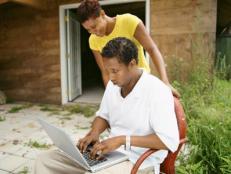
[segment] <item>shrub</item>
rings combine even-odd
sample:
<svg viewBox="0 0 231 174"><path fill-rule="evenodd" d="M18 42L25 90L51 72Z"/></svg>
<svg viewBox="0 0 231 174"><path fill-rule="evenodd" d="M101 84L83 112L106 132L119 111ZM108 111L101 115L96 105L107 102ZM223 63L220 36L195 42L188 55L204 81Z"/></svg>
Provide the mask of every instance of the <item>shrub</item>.
<svg viewBox="0 0 231 174"><path fill-rule="evenodd" d="M189 152L185 160L180 159L180 165L177 169L177 173L204 173L208 174L227 173L231 173L231 110L231 83L228 81L218 79L215 72L211 77L204 74L200 71L193 72L190 80L182 86L178 81L173 84L181 91L182 97L182 102L187 116L188 126L188 138Z"/></svg>

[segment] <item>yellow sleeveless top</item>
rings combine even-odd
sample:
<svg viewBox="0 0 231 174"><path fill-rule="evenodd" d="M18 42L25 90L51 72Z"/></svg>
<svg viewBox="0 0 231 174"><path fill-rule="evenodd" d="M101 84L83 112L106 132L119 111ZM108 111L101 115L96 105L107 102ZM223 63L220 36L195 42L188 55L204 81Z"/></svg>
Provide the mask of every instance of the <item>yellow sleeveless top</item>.
<svg viewBox="0 0 231 174"><path fill-rule="evenodd" d="M106 43L114 38L119 37L125 37L129 39L135 43L138 49L138 67L141 68L142 68L148 72L150 72L150 69L148 64L146 60L144 55L144 51L142 45L136 40L134 36L136 28L141 21L139 18L133 15L129 14L125 14L121 15L117 15L116 18L116 22L113 30L109 35L101 37L94 35L96 34L91 34L89 38L89 44L91 49L97 51L101 52Z"/></svg>

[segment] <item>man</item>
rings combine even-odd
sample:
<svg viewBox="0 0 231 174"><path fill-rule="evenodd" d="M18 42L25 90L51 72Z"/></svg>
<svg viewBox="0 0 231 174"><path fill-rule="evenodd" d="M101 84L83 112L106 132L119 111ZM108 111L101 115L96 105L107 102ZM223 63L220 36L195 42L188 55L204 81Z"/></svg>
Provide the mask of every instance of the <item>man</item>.
<svg viewBox="0 0 231 174"><path fill-rule="evenodd" d="M145 164L147 167L154 166L154 171L159 174L159 164L162 163L167 154L167 149L173 152L177 149L179 142L179 138L176 118L174 110L174 103L171 91L163 82L150 74L138 68L138 53L137 48L133 42L125 38L120 37L109 41L102 51L103 62L108 73L110 80L107 85L99 110L96 113L96 117L88 134L83 138L79 140L78 145L80 151L85 151L89 144L94 144L93 148L91 152L91 157L95 158L98 153L104 154L117 149L125 153L129 156L129 162L125 162L106 169L99 172L101 174L116 174L119 172L115 168L120 169L121 165L125 166L120 174L128 174L131 170L133 164L138 158L147 148L160 149L159 151L153 154ZM52 151L42 155L37 159L35 168L36 172L44 174L49 173L54 173L58 174L65 173L84 173L83 169L60 153ZM99 141L99 135L107 129L111 130L109 138L103 141ZM122 146L126 146L124 150Z"/></svg>
<svg viewBox="0 0 231 174"><path fill-rule="evenodd" d="M138 57L139 61L138 66L142 68L148 72L150 72L149 66L145 58L143 48L148 52L150 56L152 61L156 67L160 75L161 80L170 87L175 95L179 97L179 94L169 83L167 75L163 58L159 50L154 42L148 33L142 21L137 17L133 15L129 14L118 15L115 17L111 17L107 16L97 0L83 0L77 10L77 15L79 21L82 25L91 35L89 39L90 48L94 55L96 61L101 71L104 84L106 86L109 80L109 77L103 64L102 56L101 55L102 49L108 41L116 37L125 37L133 41L136 45L138 49Z"/></svg>

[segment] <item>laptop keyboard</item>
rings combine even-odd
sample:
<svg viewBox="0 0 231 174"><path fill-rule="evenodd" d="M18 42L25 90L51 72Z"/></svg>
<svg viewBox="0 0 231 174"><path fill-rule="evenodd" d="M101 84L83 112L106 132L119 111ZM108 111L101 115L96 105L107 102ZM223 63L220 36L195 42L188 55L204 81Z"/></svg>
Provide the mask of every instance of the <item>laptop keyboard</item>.
<svg viewBox="0 0 231 174"><path fill-rule="evenodd" d="M89 166L93 166L101 163L105 161L106 161L108 160L104 157L103 157L99 159L91 159L90 156L90 151L86 150L86 151L82 153L84 154L82 154L85 159L89 165Z"/></svg>

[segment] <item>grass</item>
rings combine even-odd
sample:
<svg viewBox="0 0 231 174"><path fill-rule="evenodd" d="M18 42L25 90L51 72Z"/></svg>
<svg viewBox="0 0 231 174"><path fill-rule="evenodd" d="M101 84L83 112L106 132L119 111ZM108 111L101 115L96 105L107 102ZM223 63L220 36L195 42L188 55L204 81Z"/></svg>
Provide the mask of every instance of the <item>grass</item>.
<svg viewBox="0 0 231 174"><path fill-rule="evenodd" d="M94 116L94 115L98 108L98 106L94 105L86 105L74 104L76 105L72 105L61 107L61 108L57 106L49 105L40 105L41 108L40 109L41 111L50 112L50 115L62 115L61 119L71 120L72 119L71 115L76 114L81 114L85 116L85 117L89 117ZM64 112L66 113L61 113Z"/></svg>
<svg viewBox="0 0 231 174"><path fill-rule="evenodd" d="M60 107L53 105L45 104L40 105L40 108L41 106L40 110L46 112L50 112L50 115L60 115L60 114L62 111L63 110L62 107Z"/></svg>
<svg viewBox="0 0 231 174"><path fill-rule="evenodd" d="M5 116L0 116L0 122L2 122L6 120Z"/></svg>
<svg viewBox="0 0 231 174"><path fill-rule="evenodd" d="M75 104L77 105L67 106L66 105L65 110L69 112L70 114L74 114L79 113L85 116L85 117L89 117L94 116L94 115L98 108L97 106L87 105L83 106L85 105L81 105Z"/></svg>
<svg viewBox="0 0 231 174"><path fill-rule="evenodd" d="M15 106L11 108L8 112L9 113L17 113L21 110L29 108L33 106L33 104L29 103L26 104L18 106Z"/></svg>
<svg viewBox="0 0 231 174"><path fill-rule="evenodd" d="M182 174L231 174L231 100L231 81L228 81L223 78L224 70L220 74L219 70L213 71L212 73L208 71L208 66L206 66L206 59L202 60L201 59L191 73L187 82L175 82L174 85L181 93L181 101L184 107L188 124L188 129L187 136L189 140L188 145L189 152L179 157L180 164L177 168L177 173Z"/></svg>
<svg viewBox="0 0 231 174"><path fill-rule="evenodd" d="M63 116L59 118L62 120L72 120L72 117L70 116Z"/></svg>
<svg viewBox="0 0 231 174"><path fill-rule="evenodd" d="M75 125L75 128L79 129L77 130L82 129L83 130L90 129L90 126L83 126Z"/></svg>
<svg viewBox="0 0 231 174"><path fill-rule="evenodd" d="M25 143L25 145L30 147L33 148L44 149L48 149L52 146L49 144L44 143L40 143L37 141L31 140L30 139L28 143Z"/></svg>
<svg viewBox="0 0 231 174"><path fill-rule="evenodd" d="M17 173L20 174L28 174L29 172L29 171L28 167L25 166L22 170Z"/></svg>

